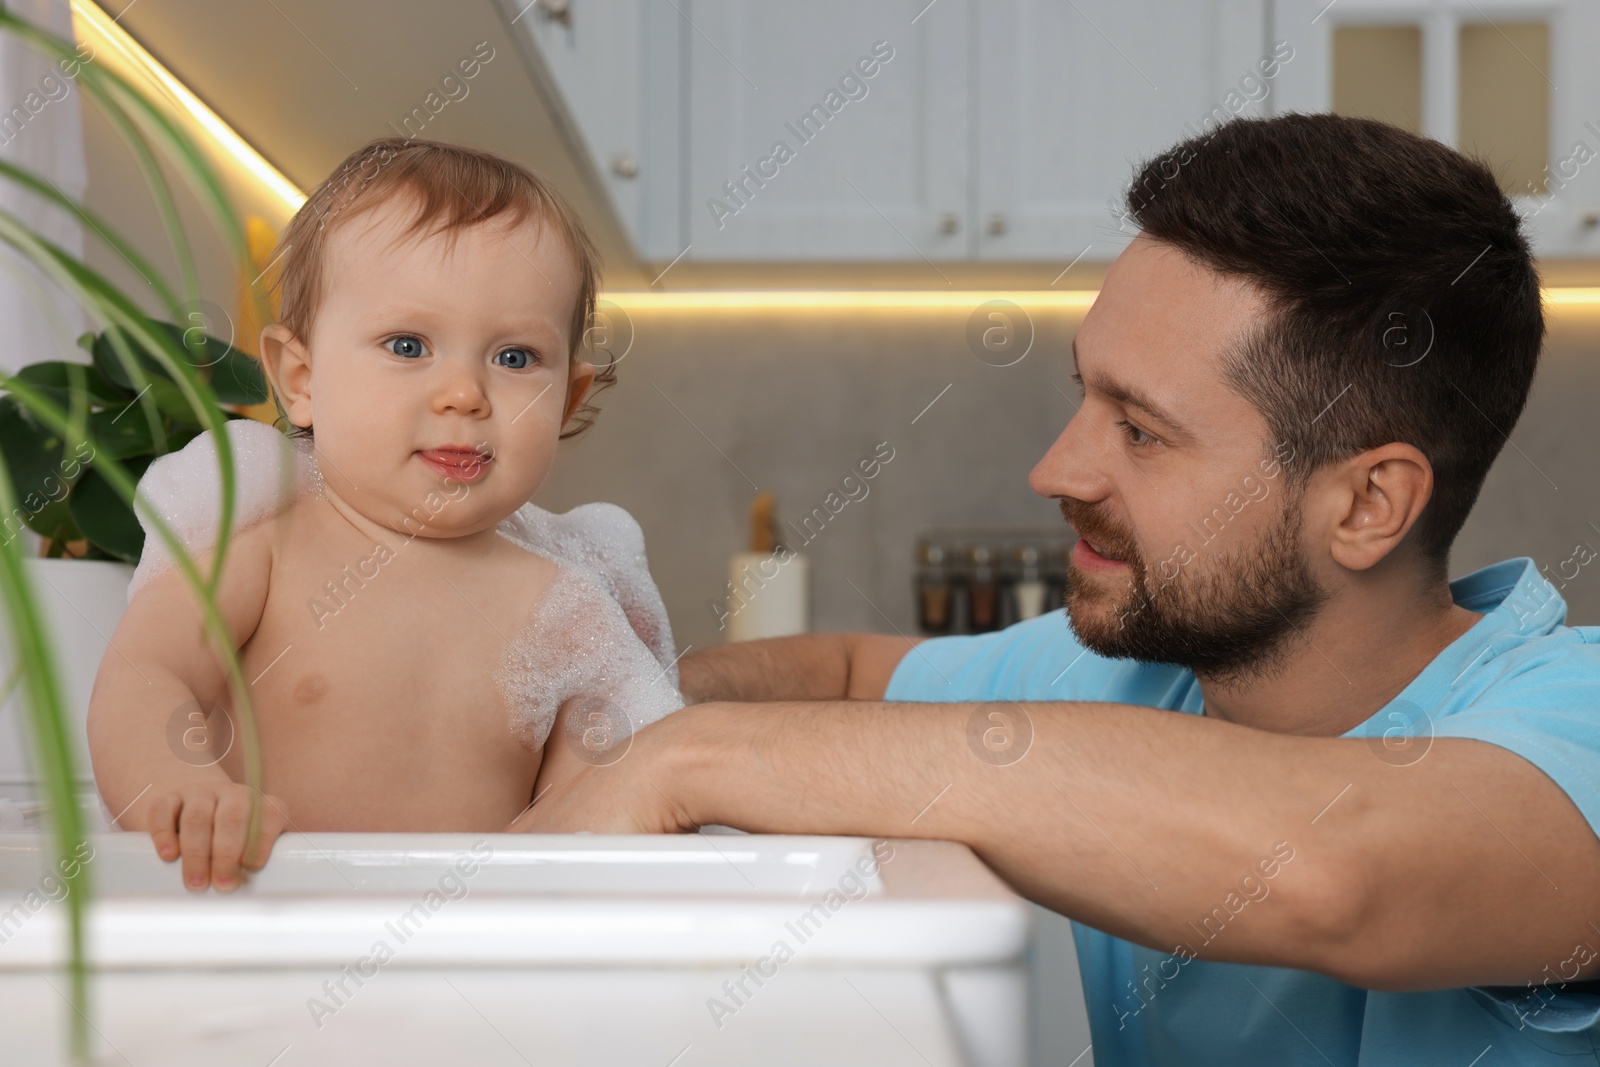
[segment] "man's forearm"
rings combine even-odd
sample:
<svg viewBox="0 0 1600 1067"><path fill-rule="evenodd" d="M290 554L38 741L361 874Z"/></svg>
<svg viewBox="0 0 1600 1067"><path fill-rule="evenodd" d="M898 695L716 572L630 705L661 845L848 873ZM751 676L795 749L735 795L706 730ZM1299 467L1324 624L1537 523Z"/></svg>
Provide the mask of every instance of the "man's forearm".
<svg viewBox="0 0 1600 1067"><path fill-rule="evenodd" d="M680 661L680 689L691 702L722 701L824 700L845 698L849 670L848 634L807 634L795 636L736 642L691 653Z"/></svg>
<svg viewBox="0 0 1600 1067"><path fill-rule="evenodd" d="M873 634L843 633L803 635L737 642L686 655L679 665L681 690L691 702L724 701L808 701L881 698L895 665L916 640Z"/></svg>
<svg viewBox="0 0 1600 1067"><path fill-rule="evenodd" d="M1404 988L1527 981L1540 971L1534 960L1560 958L1585 926L1569 905L1585 892L1594 897L1597 843L1578 813L1541 773L1506 751L1478 742L1441 738L1417 765L1399 769L1378 758L1364 741L1285 736L1167 711L1100 704L827 704L691 707L661 723L653 781L697 823L721 823L756 832L935 837L965 842L1019 891L1042 904L1116 935L1180 956L1318 970L1372 988ZM1033 738L1025 756L1005 765L982 753L995 710L1011 715L1010 730L1027 721ZM1552 884L1570 890L1546 901Z"/></svg>

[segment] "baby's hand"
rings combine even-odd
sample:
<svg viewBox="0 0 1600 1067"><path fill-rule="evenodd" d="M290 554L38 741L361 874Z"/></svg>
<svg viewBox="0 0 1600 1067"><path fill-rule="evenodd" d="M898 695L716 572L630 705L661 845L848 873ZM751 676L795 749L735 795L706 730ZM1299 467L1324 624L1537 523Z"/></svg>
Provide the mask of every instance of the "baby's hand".
<svg viewBox="0 0 1600 1067"><path fill-rule="evenodd" d="M202 892L211 884L220 892L233 891L241 881L241 866L253 871L261 869L287 822L283 801L273 796L263 796L260 837L252 854L244 857L251 791L248 785L229 782L196 782L183 784L156 796L149 805L147 825L159 856L169 862L181 854L184 883L191 891Z"/></svg>

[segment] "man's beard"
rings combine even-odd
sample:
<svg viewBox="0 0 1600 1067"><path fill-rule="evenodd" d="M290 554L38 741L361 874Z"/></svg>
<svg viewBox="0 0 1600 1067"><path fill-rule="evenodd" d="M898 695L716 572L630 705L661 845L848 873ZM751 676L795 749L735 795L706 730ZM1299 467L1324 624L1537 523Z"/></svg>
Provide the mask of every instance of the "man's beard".
<svg viewBox="0 0 1600 1067"><path fill-rule="evenodd" d="M1198 553L1170 579L1150 574L1131 536L1105 521L1093 506L1069 497L1060 499L1061 512L1081 535L1127 564L1127 572L1085 573L1068 559L1065 601L1069 623L1082 645L1103 656L1180 665L1209 680L1238 682L1272 675L1329 596L1314 580L1300 547L1298 494L1291 493L1263 538L1230 552Z"/></svg>

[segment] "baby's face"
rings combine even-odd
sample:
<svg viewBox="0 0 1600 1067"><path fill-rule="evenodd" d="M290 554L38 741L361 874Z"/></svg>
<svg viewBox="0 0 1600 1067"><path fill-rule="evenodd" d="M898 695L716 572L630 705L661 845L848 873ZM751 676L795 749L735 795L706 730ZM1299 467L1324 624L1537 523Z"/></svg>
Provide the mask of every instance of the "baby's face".
<svg viewBox="0 0 1600 1067"><path fill-rule="evenodd" d="M330 234L325 273L327 291L308 340L310 371L303 404L286 407L292 422L314 425L317 461L330 493L370 520L392 529L417 533L419 517L428 523L424 536L461 536L489 529L528 501L550 470L562 426L593 380L594 368L581 360L569 366L570 317L580 287L576 263L557 230L533 218L511 228L503 217L462 230L448 253L444 234L397 240L412 216L409 208L391 202L358 217ZM484 462L449 450L476 449L490 457Z"/></svg>

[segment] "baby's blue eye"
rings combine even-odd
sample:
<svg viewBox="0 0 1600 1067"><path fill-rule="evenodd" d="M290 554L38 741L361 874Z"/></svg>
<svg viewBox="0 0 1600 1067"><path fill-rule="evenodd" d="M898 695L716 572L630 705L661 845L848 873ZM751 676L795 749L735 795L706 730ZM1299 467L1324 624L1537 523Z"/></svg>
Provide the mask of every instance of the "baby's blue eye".
<svg viewBox="0 0 1600 1067"><path fill-rule="evenodd" d="M420 340L412 336L402 335L384 342L384 346L396 355L408 358L420 357L426 353L426 348Z"/></svg>
<svg viewBox="0 0 1600 1067"><path fill-rule="evenodd" d="M522 369L537 361L537 356L528 350L519 348L510 348L499 352L495 358L497 362L512 369ZM507 362L506 357L511 357Z"/></svg>

